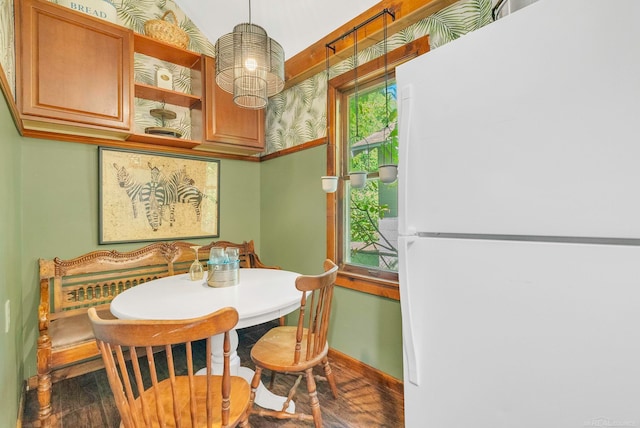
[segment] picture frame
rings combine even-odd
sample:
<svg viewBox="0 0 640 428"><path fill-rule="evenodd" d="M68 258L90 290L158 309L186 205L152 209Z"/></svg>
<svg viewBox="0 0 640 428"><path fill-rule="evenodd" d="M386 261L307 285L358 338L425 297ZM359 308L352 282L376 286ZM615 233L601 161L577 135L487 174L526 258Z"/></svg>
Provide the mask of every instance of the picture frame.
<svg viewBox="0 0 640 428"><path fill-rule="evenodd" d="M219 202L220 160L203 157L149 152L130 149L99 147L99 244L191 239L219 237Z"/></svg>

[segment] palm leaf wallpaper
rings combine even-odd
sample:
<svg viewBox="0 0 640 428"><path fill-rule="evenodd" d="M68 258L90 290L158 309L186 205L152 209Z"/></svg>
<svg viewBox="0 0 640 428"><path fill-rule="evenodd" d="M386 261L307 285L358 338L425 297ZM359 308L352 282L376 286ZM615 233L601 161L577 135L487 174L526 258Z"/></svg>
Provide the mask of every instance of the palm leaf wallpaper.
<svg viewBox="0 0 640 428"><path fill-rule="evenodd" d="M266 153L270 153L327 136L326 135L326 88L327 76L325 71L271 98L267 108L266 139ZM387 42L387 51L392 50L425 35L429 35L432 50L467 33L491 22L492 0L462 0L419 22L395 34L389 36ZM383 42L357 53L357 63L362 64L384 54ZM329 73L330 79L352 69L356 61L353 57L331 67Z"/></svg>
<svg viewBox="0 0 640 428"><path fill-rule="evenodd" d="M15 87L15 40L14 23L13 0L0 0L0 65L10 86L10 89L14 99L16 98Z"/></svg>
<svg viewBox="0 0 640 428"><path fill-rule="evenodd" d="M266 154L271 153L326 136L326 92L327 72L324 71L270 98L266 113ZM491 8L498 0L463 0L387 38L387 49L392 50L429 33L432 50L491 22ZM212 44L183 12L173 0L111 0L117 11L118 23L139 33L144 33L144 23L151 19L160 19L168 9L174 12L179 26L191 37L188 49L213 56L214 49ZM15 100L15 77L14 16L12 0L0 0L0 64L10 85ZM188 69L141 55L134 57L134 74L136 81L154 84L157 68L165 68L173 74L174 90L190 93L191 89L190 73ZM142 132L146 126L160 126L160 121L149 114L150 109L163 107L161 103L135 98L135 122L136 132ZM177 117L171 124L189 137L190 119L189 109L173 106L166 106L177 113ZM384 46L379 44L357 53L357 63L362 64L384 54ZM351 58L332 67L328 76L333 77L353 68L356 59Z"/></svg>

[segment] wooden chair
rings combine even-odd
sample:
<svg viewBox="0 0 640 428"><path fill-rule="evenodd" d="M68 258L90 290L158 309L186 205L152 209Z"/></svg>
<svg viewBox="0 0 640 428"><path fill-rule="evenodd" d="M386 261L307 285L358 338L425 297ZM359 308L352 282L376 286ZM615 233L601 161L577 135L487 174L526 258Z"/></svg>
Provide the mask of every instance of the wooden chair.
<svg viewBox="0 0 640 428"><path fill-rule="evenodd" d="M172 261L176 253L174 244L160 241L129 252L98 250L70 259L39 259L40 289L40 303L38 307L39 333L37 345L37 388L40 407L39 413L41 427L55 426L52 416L51 391L53 382L101 368L98 359L99 353L87 313L88 307L95 307L104 319L110 317L109 307L111 300L125 290L151 280L173 275Z"/></svg>
<svg viewBox="0 0 640 428"><path fill-rule="evenodd" d="M132 251L99 250L87 253L71 259L39 259L40 289L40 303L38 307L39 333L37 348L37 383L40 423L43 428L55 425L52 417L51 391L53 382L102 368L102 362L96 358L100 355L87 314L88 307L95 307L102 318L112 318L109 309L111 300L124 291L139 284L155 279L187 272L194 259L193 243L178 241L153 243ZM211 248L232 246L240 249L240 265L244 268L263 268L280 269L276 267L263 265L256 253L254 242L250 240L239 243L224 241L215 241L203 246L199 252L200 259L206 263Z"/></svg>
<svg viewBox="0 0 640 428"><path fill-rule="evenodd" d="M330 317L334 285L338 268L332 261L327 259L324 263L324 273L316 276L299 276L296 281L296 288L302 292L298 326L282 326L273 328L257 341L251 351L251 357L256 366L255 374L252 380L250 411L263 416L271 416L282 419L313 420L316 428L322 427L322 419L313 371L314 366L322 364L334 398L338 396L335 380L327 358L328 349L327 334ZM260 382L263 368L282 373L298 373L298 378L291 389L281 411L276 411L253 408L256 390ZM307 389L311 405L312 415L297 413L296 414L285 412L303 376L306 377Z"/></svg>
<svg viewBox="0 0 640 428"><path fill-rule="evenodd" d="M233 427L237 426L248 427L248 408L250 400L250 389L248 383L240 377L230 375L230 346L229 331L238 323L238 314L234 308L225 308L200 318L167 321L147 320L109 320L101 319L94 308L90 308L88 313L121 419L121 427L127 428L150 427ZM210 356L212 335L224 334L224 357L222 376L212 375L211 358L206 357L206 375L194 375L192 341L206 339L206 353ZM158 346L165 350L168 376L163 380L162 353L154 354ZM148 360L148 368L140 364L138 352ZM184 351L180 348L173 346L184 343Z"/></svg>

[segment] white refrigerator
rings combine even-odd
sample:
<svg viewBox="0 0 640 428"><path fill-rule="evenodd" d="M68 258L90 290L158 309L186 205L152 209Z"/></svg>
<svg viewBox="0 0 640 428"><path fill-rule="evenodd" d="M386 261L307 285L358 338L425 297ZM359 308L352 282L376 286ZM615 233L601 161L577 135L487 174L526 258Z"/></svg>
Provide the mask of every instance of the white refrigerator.
<svg viewBox="0 0 640 428"><path fill-rule="evenodd" d="M404 355L405 426L413 428L525 428L640 427L640 0L542 0L398 67L400 156L399 175L399 272Z"/></svg>

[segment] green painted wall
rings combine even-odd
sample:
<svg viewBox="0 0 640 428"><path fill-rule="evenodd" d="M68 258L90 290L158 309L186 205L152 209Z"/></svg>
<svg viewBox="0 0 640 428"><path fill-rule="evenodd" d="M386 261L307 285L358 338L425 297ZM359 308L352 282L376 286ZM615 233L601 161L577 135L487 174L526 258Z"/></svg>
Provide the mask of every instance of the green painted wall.
<svg viewBox="0 0 640 428"><path fill-rule="evenodd" d="M18 414L19 400L24 378L23 351L23 324L22 289L20 279L22 252L21 237L22 223L20 214L21 194L16 190L20 188L20 149L21 139L12 120L4 99L0 97L0 427L15 426ZM8 300L10 304L10 330L5 334L5 304Z"/></svg>
<svg viewBox="0 0 640 428"><path fill-rule="evenodd" d="M398 301L367 294L340 287L336 287L330 335L330 346L354 358L380 370L402 381L403 376L402 357L402 337L400 305Z"/></svg>
<svg viewBox="0 0 640 428"><path fill-rule="evenodd" d="M142 244L98 246L97 147L87 145L21 138L17 133L5 103L0 101L0 383L0 427L15 425L22 379L35 375L37 328L36 310L38 301L37 259L41 257L72 257L98 248L132 249ZM306 273L319 273L325 255L326 199L320 188L319 177L325 173L325 147L307 150L261 163L221 160L221 214L220 239L235 241L254 239L263 262ZM345 289L337 288L330 337L332 347L398 378L402 378L402 356L400 310L398 302ZM322 73L276 96L267 111L267 131L268 153L318 138L325 134L325 80ZM424 34L430 34L433 48L489 22L490 2L468 0L447 9L390 37L389 46L401 45ZM6 34L0 42L0 49L7 52L0 60L13 92L15 70L12 2L0 2L0 21ZM151 16L160 8L172 9L182 15L178 7L171 1L153 6L153 10L134 10L142 16ZM4 334L4 303L11 300L11 330ZM189 46L192 50L210 52L210 43L202 38L207 46ZM360 53L362 62L376 52L373 48ZM477 14L483 19L468 19L467 14ZM346 60L339 68L350 69ZM189 28L191 21L180 19ZM467 28L466 23L474 24L474 28Z"/></svg>
<svg viewBox="0 0 640 428"><path fill-rule="evenodd" d="M4 312L4 300L11 299L12 325L9 335L0 330L0 386L0 427L15 424L22 380L36 375L37 311L38 298L37 259L57 256L67 258L100 248L131 249L143 244L98 245L98 151L96 146L19 137L4 101L0 107L0 218L0 311ZM264 262L307 273L319 273L326 253L326 196L321 190L319 178L326 169L325 147L319 147L261 163L221 160L221 239L236 241L254 239ZM398 302L344 289L337 288L330 337L332 347L398 378L402 377L400 310Z"/></svg>
<svg viewBox="0 0 640 428"><path fill-rule="evenodd" d="M268 264L278 265L285 269L301 272L318 273L322 272L322 264L326 255L326 196L320 185L320 176L324 175L326 170L326 156L324 147L319 147L266 161L261 163L261 235L262 249L261 258Z"/></svg>
<svg viewBox="0 0 640 428"><path fill-rule="evenodd" d="M24 333L25 377L33 376L36 372L36 343L38 335L36 313L39 296L38 287L38 258L50 258L56 256L63 258L71 258L93 250L106 248L121 250L127 250L139 247L147 243L98 245L98 150L96 146L36 139L24 138L21 143L23 160L21 193L23 197L22 219L25 226L22 237L23 245L23 293L25 320ZM254 239L259 249L260 239L260 199L259 163L221 160L221 188L220 201L221 215L219 239L238 241ZM206 238L192 242L209 242Z"/></svg>
<svg viewBox="0 0 640 428"><path fill-rule="evenodd" d="M279 265L285 269L306 273L315 274L322 272L322 262L326 256L326 196L321 189L320 178L326 172L326 148L322 146L266 161L261 164L261 228L262 258L267 264ZM331 347L397 378L402 379L402 352L400 302L338 287L335 292L329 340ZM288 323L296 322L290 315Z"/></svg>

